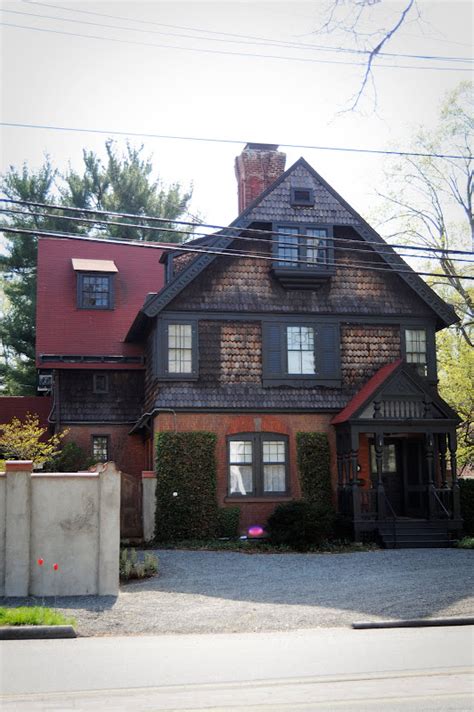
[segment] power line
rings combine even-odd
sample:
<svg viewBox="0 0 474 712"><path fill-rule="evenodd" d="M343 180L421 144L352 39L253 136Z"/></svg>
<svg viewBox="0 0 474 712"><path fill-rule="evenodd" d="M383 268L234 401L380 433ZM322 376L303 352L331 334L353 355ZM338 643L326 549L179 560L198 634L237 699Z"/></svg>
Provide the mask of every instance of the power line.
<svg viewBox="0 0 474 712"><path fill-rule="evenodd" d="M225 226L207 223L202 223L152 216L144 214L110 211L95 209L63 206L47 203L0 198L0 203L5 203L45 208L78 213L84 213L92 215L102 215L123 218L130 218L167 224L188 226L194 229L200 227L215 230L240 233L244 229L250 229L232 225ZM472 251L419 246L415 245L385 243L386 247L401 249L409 249L415 251L456 254L473 256ZM264 235L266 239L270 236L295 236L291 233L251 228L252 233ZM336 241L360 244L360 240L348 238L332 237ZM162 229L166 231L182 232L189 235L194 233L177 230L172 227ZM154 229L150 226L139 225L140 229ZM380 243L375 242L370 244L380 246ZM129 223L124 223L126 227L131 227ZM58 219L62 216L50 216ZM211 236L207 233L201 233L205 236ZM246 238L254 241L258 238ZM96 220L92 222L108 222ZM29 212L25 214L33 214ZM393 254L390 250L389 254ZM243 239L239 234L240 239Z"/></svg>
<svg viewBox="0 0 474 712"><path fill-rule="evenodd" d="M127 223L116 221L87 218L82 218L28 210L24 211L5 208L0 208L0 214L5 213L24 216L50 218L78 223L84 223L103 226L124 227L128 229L138 229L161 233L173 232L188 236L209 237L208 233L176 229L173 225L166 227L149 226L141 224ZM268 243L268 237L278 236L278 247L286 247L295 249L295 244L291 242L285 242L282 237L295 235L282 231L259 231L265 233L266 237L262 238L239 235L235 235L235 238L241 241ZM326 236L326 241L345 243L340 247L346 252L361 253L365 255L371 254L367 248L368 243L361 247L357 248L347 246L346 242L356 242L361 245L360 240L352 240L341 237ZM450 262L474 263L474 260L450 257ZM385 250L378 249L376 255L393 255L393 249ZM401 257L414 258L419 256L405 253L396 253ZM445 253L445 250L437 249L438 253ZM228 228L221 227L220 230L227 230ZM411 249L408 244L405 249ZM424 254L419 257L429 257ZM165 218L162 222L167 222ZM241 230L243 228L233 228Z"/></svg>
<svg viewBox="0 0 474 712"><path fill-rule="evenodd" d="M172 49L182 51L215 55L238 56L238 57L270 59L288 61L294 61L304 63L325 64L358 66L367 67L365 62L351 62L332 60L254 53L248 53L226 50L187 47L179 45L150 43L133 40L129 40L86 34L28 26L12 23L0 22L2 26L18 29L25 29L30 31L83 38L115 43L163 49ZM448 71L471 72L471 69L454 67L440 67L387 64L378 63L377 67L401 69L413 69L433 71Z"/></svg>
<svg viewBox="0 0 474 712"><path fill-rule="evenodd" d="M320 45L314 45L302 43L273 40L254 40L248 39L244 40L210 37L200 37L193 35L160 31L148 29L140 29L76 19L60 17L55 15L38 14L3 8L2 12L36 18L45 19L104 28L144 34L153 34L162 36L181 37L187 39L209 42L223 42L244 45L274 46L285 48L298 49L302 51L346 53L369 56L371 51L348 48L325 47ZM379 52L376 57L385 57L437 61L465 63L472 63L474 59L467 57L458 57L435 55L417 55ZM55 6L44 3L31 3L53 8L66 9L60 6ZM124 19L113 15L105 15L101 13L89 13L115 19Z"/></svg>
<svg viewBox="0 0 474 712"><path fill-rule="evenodd" d="M213 138L207 137L185 136L118 130L91 129L85 128L15 122L0 121L0 126L15 128L21 128L70 132L98 134L112 136L118 136L201 142L225 144L247 144L252 142L240 139ZM474 157L454 154L432 153L358 148L279 143L280 148L296 148L301 149L368 154L433 158L461 160L470 160Z"/></svg>
<svg viewBox="0 0 474 712"><path fill-rule="evenodd" d="M3 10L15 14L30 15L34 17L53 19L81 24L88 24L116 29L121 29L178 37L182 37L207 41L228 42L243 44L257 44L269 46L285 47L306 50L355 54L360 55L370 55L370 50L339 47L333 47L293 41L286 41L272 38L225 32L157 22L141 20L134 18L70 8L64 6L40 2L30 2L30 0L23 0L30 5L37 6L100 17L150 26L150 25L215 35L220 35L225 39L206 37L201 38L194 35L185 35L149 30L140 30L127 27L113 26L74 19L8 10ZM391 57L413 59L468 62L474 62L471 57L457 57L437 55L422 55L380 52L377 57ZM228 39L232 37L242 39Z"/></svg>
<svg viewBox="0 0 474 712"><path fill-rule="evenodd" d="M287 263L291 266L297 264L309 265L307 260L270 256L252 253L226 248L219 249L194 245L172 245L173 250L181 252L213 255L254 259L282 263ZM110 240L80 236L69 233L56 231L44 231L40 229L34 230L19 228L2 227L3 232L48 237L59 239L67 239L101 241L108 243L151 246L151 243L146 243L127 240ZM372 272L376 272L404 274L416 274L420 276L429 276L447 279L454 278L470 280L474 280L474 276L466 276L455 274L448 275L430 272L422 272L411 269L404 270L399 268L368 266L364 263L339 263L336 267L344 269L361 269ZM170 243L153 243L153 247L168 251L171 247Z"/></svg>

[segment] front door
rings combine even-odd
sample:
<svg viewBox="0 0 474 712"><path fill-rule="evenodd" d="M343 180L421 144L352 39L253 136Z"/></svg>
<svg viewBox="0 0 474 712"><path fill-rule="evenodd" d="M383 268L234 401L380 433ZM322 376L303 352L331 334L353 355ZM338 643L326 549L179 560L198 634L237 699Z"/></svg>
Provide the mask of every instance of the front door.
<svg viewBox="0 0 474 712"><path fill-rule="evenodd" d="M390 516L393 512L398 516L403 516L405 512L404 482L402 466L402 453L400 440L385 438L384 443L382 465L382 481L384 486L385 494L389 503L387 507L387 515ZM371 471L373 484L376 485L377 481L377 473L374 444L371 444Z"/></svg>
<svg viewBox="0 0 474 712"><path fill-rule="evenodd" d="M422 441L414 438L408 438L403 441L403 464L405 484L405 505L406 515L415 518L422 518L426 517L426 497L427 489L426 484L427 480L426 465Z"/></svg>

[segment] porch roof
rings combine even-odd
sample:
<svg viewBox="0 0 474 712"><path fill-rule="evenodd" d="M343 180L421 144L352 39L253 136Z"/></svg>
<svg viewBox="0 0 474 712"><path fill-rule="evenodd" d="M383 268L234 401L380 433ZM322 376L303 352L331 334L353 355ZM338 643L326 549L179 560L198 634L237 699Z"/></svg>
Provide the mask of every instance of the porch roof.
<svg viewBox="0 0 474 712"><path fill-rule="evenodd" d="M384 366L377 371L362 388L358 391L344 408L331 420L331 424L334 425L345 422L351 418L377 390L387 379L402 363L402 358L397 360Z"/></svg>

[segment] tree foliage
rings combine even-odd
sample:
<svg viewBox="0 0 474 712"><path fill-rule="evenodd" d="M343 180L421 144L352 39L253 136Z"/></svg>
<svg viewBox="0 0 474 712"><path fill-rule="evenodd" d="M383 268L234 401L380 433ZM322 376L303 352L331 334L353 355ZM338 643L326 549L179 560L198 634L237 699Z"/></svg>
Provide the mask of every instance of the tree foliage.
<svg viewBox="0 0 474 712"><path fill-rule="evenodd" d="M458 429L458 447L457 454L460 475L467 466L474 467L474 392L473 388L474 378L474 349L452 329L439 332L437 339L439 390L441 395L458 413L462 421Z"/></svg>
<svg viewBox="0 0 474 712"><path fill-rule="evenodd" d="M473 180L472 138L474 125L472 83L464 82L447 96L441 107L438 131L420 129L416 135L415 146L418 151L436 154L461 155L462 159L427 157L404 157L388 167L386 181L388 189L380 194L384 200L386 216L384 220L386 237L401 240L423 247L436 248L429 271L439 272L441 279L432 278L430 283L442 297L454 306L461 320L458 328L464 339L472 346L473 342L471 334L474 321L474 290L463 276L473 276L472 264L456 260L449 250L465 250L474 249Z"/></svg>
<svg viewBox="0 0 474 712"><path fill-rule="evenodd" d="M32 460L36 468L42 467L44 463L50 460L59 454L61 442L67 433L67 430L47 438L47 427L41 427L38 415L28 413L23 421L15 417L8 424L0 424L0 450L4 455L6 459L23 460Z"/></svg>
<svg viewBox="0 0 474 712"><path fill-rule="evenodd" d="M187 217L192 190L183 191L178 182L166 187L160 179L152 179L153 166L150 158L142 158L143 147L135 148L127 143L124 153L120 154L112 140L105 143L106 158L105 162L92 151L83 150L83 172L77 172L70 168L62 175L47 156L39 170L30 169L26 163L19 169L13 165L0 179L0 191L10 200L50 204L60 207L71 207L148 215L165 219L164 223L152 223L165 231L153 231L145 227L145 220L110 218L106 225L97 221L107 219L102 215L79 214L79 221L66 211L28 206L11 205L11 211L0 224L0 228L11 227L35 231L39 234L52 231L101 236L107 238L173 242L182 242L188 234L173 229L171 221ZM0 381L6 394L17 395L34 393L36 387L35 350L36 273L37 251L36 235L5 233L6 255L0 255L0 269L4 276L3 287L8 307L0 325L1 360L0 365ZM122 226L109 223L122 222ZM140 225L132 229L131 223Z"/></svg>

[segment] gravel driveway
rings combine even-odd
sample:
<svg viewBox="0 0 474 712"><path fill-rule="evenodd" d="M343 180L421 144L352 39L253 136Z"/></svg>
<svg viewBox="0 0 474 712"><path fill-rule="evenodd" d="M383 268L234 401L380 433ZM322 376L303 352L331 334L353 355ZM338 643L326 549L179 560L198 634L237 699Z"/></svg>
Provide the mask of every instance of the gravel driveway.
<svg viewBox="0 0 474 712"><path fill-rule="evenodd" d="M160 559L160 574L155 578L123 585L118 598L75 597L58 599L56 606L77 619L79 633L84 635L270 631L314 627L346 626L357 620L396 618L474 615L474 556L472 551L452 549L376 551L345 554L253 554L221 552L161 550L155 552Z"/></svg>

